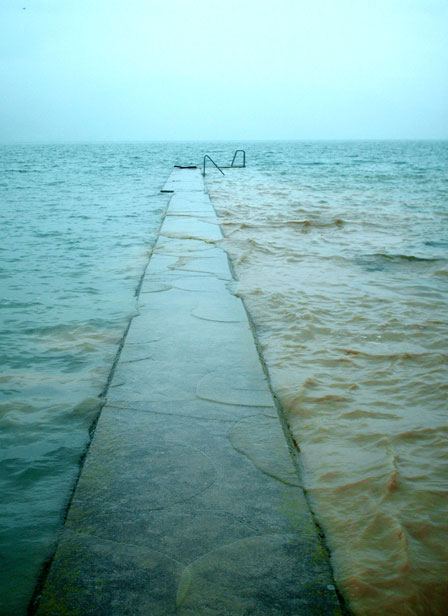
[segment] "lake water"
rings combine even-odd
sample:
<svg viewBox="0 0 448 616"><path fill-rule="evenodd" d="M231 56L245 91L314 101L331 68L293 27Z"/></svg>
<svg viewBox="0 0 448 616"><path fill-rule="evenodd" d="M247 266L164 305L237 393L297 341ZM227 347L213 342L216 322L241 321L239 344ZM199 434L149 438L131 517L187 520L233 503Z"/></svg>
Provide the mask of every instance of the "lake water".
<svg viewBox="0 0 448 616"><path fill-rule="evenodd" d="M167 204L168 196L159 192L178 155L188 157L188 146L170 148L161 144L129 144L63 145L1 145L0 176L0 286L1 292L0 323L0 488L1 500L0 523L0 613L9 616L25 613L42 562L50 552L78 471L79 461L89 439L89 429L102 401L98 397L104 388L120 341L129 319L135 312L135 291L146 264Z"/></svg>
<svg viewBox="0 0 448 616"><path fill-rule="evenodd" d="M247 168L226 170L225 178L210 166L205 179L227 236L222 243L231 255L238 278L237 289L252 315L275 390L281 400L301 456L308 497L331 550L336 579L357 614L443 615L447 613L447 422L448 146L447 142L259 142L246 144ZM121 338L136 308L135 295L170 196L159 192L173 164L199 164L205 152L227 166L238 143L186 143L78 144L0 146L0 292L0 499L0 613L9 616L24 614L42 564L52 551L102 397Z"/></svg>
<svg viewBox="0 0 448 616"><path fill-rule="evenodd" d="M248 169L228 172L224 178L209 174L208 186L227 239L222 243L230 254L239 280L236 291L243 297L255 323L274 388L284 406L294 439L300 448L308 497L330 547L336 579L355 613L361 616L396 615L448 615L448 543L446 539L448 508L447 333L448 249L448 142L314 143L260 144L251 148Z"/></svg>

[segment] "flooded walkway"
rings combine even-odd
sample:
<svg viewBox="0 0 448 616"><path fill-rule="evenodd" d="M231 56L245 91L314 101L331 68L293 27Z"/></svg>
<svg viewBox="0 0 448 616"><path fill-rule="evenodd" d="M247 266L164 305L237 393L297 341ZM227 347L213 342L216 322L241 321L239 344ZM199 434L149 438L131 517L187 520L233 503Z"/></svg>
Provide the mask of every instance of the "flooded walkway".
<svg viewBox="0 0 448 616"><path fill-rule="evenodd" d="M199 169L174 169L164 189L174 192L139 295L139 315L132 320L79 481L38 608L37 615L178 615L182 616L225 615L327 616L341 614L328 562L306 504L241 300L231 293L232 277L225 252L215 243L223 237Z"/></svg>

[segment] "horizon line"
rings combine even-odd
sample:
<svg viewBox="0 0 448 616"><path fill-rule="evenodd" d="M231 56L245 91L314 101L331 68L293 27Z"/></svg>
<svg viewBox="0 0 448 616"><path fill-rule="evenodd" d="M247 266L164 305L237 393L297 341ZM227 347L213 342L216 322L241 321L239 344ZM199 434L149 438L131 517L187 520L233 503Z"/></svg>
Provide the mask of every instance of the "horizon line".
<svg viewBox="0 0 448 616"><path fill-rule="evenodd" d="M251 138L247 139L241 138L217 139L213 138L183 139L166 139L112 138L70 139L71 138L49 139L45 138L33 139L26 139L0 140L0 145L60 145L81 144L142 143L238 143L283 142L376 142L380 141L385 142L409 142L448 141L448 136L446 137L335 137L295 138Z"/></svg>

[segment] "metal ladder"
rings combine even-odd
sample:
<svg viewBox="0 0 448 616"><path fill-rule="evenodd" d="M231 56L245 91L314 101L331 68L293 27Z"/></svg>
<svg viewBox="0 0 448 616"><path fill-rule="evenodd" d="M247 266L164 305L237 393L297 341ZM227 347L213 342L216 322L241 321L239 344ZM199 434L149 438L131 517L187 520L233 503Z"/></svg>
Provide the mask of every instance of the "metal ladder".
<svg viewBox="0 0 448 616"><path fill-rule="evenodd" d="M205 174L206 160L209 159L213 164L221 173L223 175L225 175L223 171L222 170L208 154L207 153L204 157L203 162L203 168L202 175L205 176Z"/></svg>
<svg viewBox="0 0 448 616"><path fill-rule="evenodd" d="M220 171L222 175L225 175L222 169L237 168L244 168L246 165L246 155L245 150L239 149L235 151L235 152L230 166L224 166L220 167L208 154L204 155L202 175L205 176L206 162L207 159L211 161L216 168ZM242 153L243 157L242 164L238 165L235 165L235 161L238 153Z"/></svg>
<svg viewBox="0 0 448 616"><path fill-rule="evenodd" d="M246 165L246 155L245 150L241 149L239 149L235 151L232 161L231 166L232 167L244 168ZM243 160L241 165L236 165L234 164L238 153L240 153L240 151L243 155Z"/></svg>

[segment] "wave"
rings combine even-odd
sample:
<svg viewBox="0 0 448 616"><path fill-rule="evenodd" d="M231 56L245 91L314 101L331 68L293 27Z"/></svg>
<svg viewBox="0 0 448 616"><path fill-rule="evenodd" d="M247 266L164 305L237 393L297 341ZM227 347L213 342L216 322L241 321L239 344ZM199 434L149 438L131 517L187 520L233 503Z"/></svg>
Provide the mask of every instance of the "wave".
<svg viewBox="0 0 448 616"><path fill-rule="evenodd" d="M374 258L383 259L387 261L398 262L404 261L407 262L438 262L446 259L426 257L419 257L414 255L398 254L377 253L372 255Z"/></svg>
<svg viewBox="0 0 448 616"><path fill-rule="evenodd" d="M431 170L424 185L419 180L413 185L401 150L376 173L353 171L313 165L289 166L289 173L249 171L244 184L232 178L210 180L213 201L224 221L224 246L233 260L238 276L237 294L243 297L253 318L272 383L283 406L293 437L300 447L308 496L328 541L337 580L355 613L364 615L393 614L402 616L447 615L446 573L447 545L444 538L448 508L446 498L447 431L446 424L446 326L442 316L446 304L442 279L448 272L443 231L445 211ZM372 164L385 162L375 144L358 152ZM308 155L299 162L313 163L317 158ZM347 146L343 155L357 153ZM367 272L385 271L376 277Z"/></svg>
<svg viewBox="0 0 448 616"><path fill-rule="evenodd" d="M234 218L230 221L224 221L220 224L225 228L229 227L232 229L232 233L243 230L270 230L278 228L284 229L286 227L312 227L320 229L329 228L342 228L346 222L340 218L335 218L328 221L325 221L317 219L285 219L278 221L270 221L264 224L261 223L241 222Z"/></svg>
<svg viewBox="0 0 448 616"><path fill-rule="evenodd" d="M448 260L440 257L422 257L414 255L404 254L372 253L374 254L359 255L355 257L355 262L363 267L367 271L379 271L387 269L394 266L412 265L425 267L426 266L434 264L446 263Z"/></svg>
<svg viewBox="0 0 448 616"><path fill-rule="evenodd" d="M441 362L445 362L448 361L448 354L444 353L422 352L410 352L388 353L369 353L364 351L340 347L334 349L347 355L360 356L372 359L387 360L417 360L434 359Z"/></svg>

